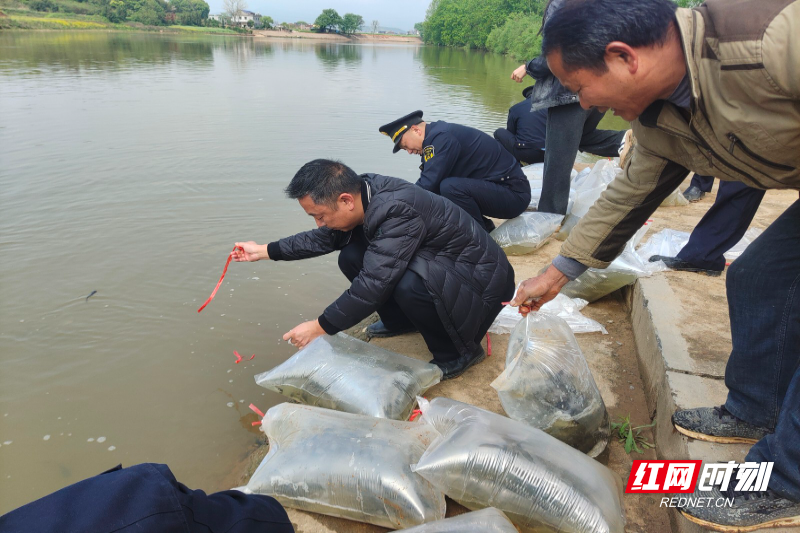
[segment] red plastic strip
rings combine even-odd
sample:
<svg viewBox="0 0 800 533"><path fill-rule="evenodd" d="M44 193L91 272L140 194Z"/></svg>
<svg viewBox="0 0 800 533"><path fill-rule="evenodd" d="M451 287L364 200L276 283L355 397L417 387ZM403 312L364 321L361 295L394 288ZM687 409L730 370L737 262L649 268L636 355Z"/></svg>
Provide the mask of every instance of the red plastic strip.
<svg viewBox="0 0 800 533"><path fill-rule="evenodd" d="M255 356L255 354L251 354L253 355L248 359L248 361L253 359Z"/></svg>
<svg viewBox="0 0 800 533"><path fill-rule="evenodd" d="M510 305L510 301L506 302L501 302L503 306L504 305Z"/></svg>
<svg viewBox="0 0 800 533"><path fill-rule="evenodd" d="M234 362L237 364L241 362L242 361L242 357L238 352L234 350L233 353L237 358L238 359Z"/></svg>
<svg viewBox="0 0 800 533"><path fill-rule="evenodd" d="M490 336L488 332L487 332L486 336L487 340L487 356L491 356L492 355L491 342Z"/></svg>
<svg viewBox="0 0 800 533"><path fill-rule="evenodd" d="M422 414L422 412L420 409L417 409L413 410L411 415L409 419L410 422L413 422L418 416Z"/></svg>
<svg viewBox="0 0 800 533"><path fill-rule="evenodd" d="M232 258L230 254L229 254L224 268L221 276L216 286L213 291L209 297L201 306L198 310L198 313L202 311L211 301L215 296L226 274L227 270ZM238 247L234 246L233 250L240 249L244 251L242 247Z"/></svg>
<svg viewBox="0 0 800 533"><path fill-rule="evenodd" d="M263 412L257 408L254 404L251 403L249 406L250 409L263 418L265 416Z"/></svg>
<svg viewBox="0 0 800 533"><path fill-rule="evenodd" d="M263 425L263 420L260 421L255 421L251 423L251 426Z"/></svg>

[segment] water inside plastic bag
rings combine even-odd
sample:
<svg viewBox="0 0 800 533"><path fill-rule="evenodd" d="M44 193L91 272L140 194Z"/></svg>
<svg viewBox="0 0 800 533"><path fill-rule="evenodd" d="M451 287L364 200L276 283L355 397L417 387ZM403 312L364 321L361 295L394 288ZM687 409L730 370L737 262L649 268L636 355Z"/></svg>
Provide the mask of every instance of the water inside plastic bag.
<svg viewBox="0 0 800 533"><path fill-rule="evenodd" d="M396 533L518 533L517 529L502 511L492 507L467 513L442 520L403 530Z"/></svg>
<svg viewBox="0 0 800 533"><path fill-rule="evenodd" d="M556 214L536 212L526 212L517 217L506 221L490 233L491 237L503 248L507 255L523 255L531 253L543 245L546 241L558 228L564 217Z"/></svg>
<svg viewBox="0 0 800 533"><path fill-rule="evenodd" d="M405 528L445 518L445 502L443 493L411 469L438 434L434 429L424 424L396 421L346 413L314 407L285 403L269 409L264 418L262 426L269 439L269 452L242 491L273 496L284 506L373 524L393 529Z"/></svg>
<svg viewBox="0 0 800 533"><path fill-rule="evenodd" d="M284 363L273 369L255 376L256 383L302 403L351 413L398 420L407 420L416 403L416 398L441 380L442 372L436 365L401 355L339 333L334 336L323 335L314 340Z"/></svg>
<svg viewBox="0 0 800 533"><path fill-rule="evenodd" d="M608 413L584 356L568 324L559 317L545 313L535 312L528 315L516 327L510 338L506 358L506 368L491 385L497 392L504 409L512 419L520 421L542 430L594 458L606 448L610 433Z"/></svg>
<svg viewBox="0 0 800 533"><path fill-rule="evenodd" d="M525 533L548 531L560 531L574 533L623 533L625 521L622 503L622 483L619 477L603 465L538 429L491 412L446 398L436 398L430 402L420 401L423 423L432 425L441 435L425 452L414 470L458 502L473 510L492 506L502 511Z"/></svg>

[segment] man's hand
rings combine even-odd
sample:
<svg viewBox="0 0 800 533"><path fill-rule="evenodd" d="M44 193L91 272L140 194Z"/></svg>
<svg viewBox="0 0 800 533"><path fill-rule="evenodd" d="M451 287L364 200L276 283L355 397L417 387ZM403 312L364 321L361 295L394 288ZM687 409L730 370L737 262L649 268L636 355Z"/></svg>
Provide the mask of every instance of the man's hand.
<svg viewBox="0 0 800 533"><path fill-rule="evenodd" d="M569 279L551 264L544 274L527 280L521 283L518 288L515 296L510 305L519 307L519 313L525 316L532 311L537 311L546 303L554 299Z"/></svg>
<svg viewBox="0 0 800 533"><path fill-rule="evenodd" d="M234 261L241 262L247 261L252 262L264 259L269 260L269 256L267 250L267 245L260 245L251 240L246 242L236 242L235 245L236 248L231 252L231 256Z"/></svg>
<svg viewBox="0 0 800 533"><path fill-rule="evenodd" d="M512 72L511 79L518 83L522 82L527 73L525 63Z"/></svg>
<svg viewBox="0 0 800 533"><path fill-rule="evenodd" d="M317 320L313 320L301 324L284 334L283 339L288 341L293 345L299 349L304 348L307 344L325 333Z"/></svg>

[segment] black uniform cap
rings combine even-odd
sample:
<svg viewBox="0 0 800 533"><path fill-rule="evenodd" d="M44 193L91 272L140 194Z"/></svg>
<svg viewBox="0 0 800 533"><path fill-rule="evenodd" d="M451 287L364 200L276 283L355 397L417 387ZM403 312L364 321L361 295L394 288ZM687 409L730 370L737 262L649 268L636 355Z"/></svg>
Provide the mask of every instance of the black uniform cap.
<svg viewBox="0 0 800 533"><path fill-rule="evenodd" d="M418 110L396 120L384 125L379 128L379 132L389 137L394 142L393 154L400 150L399 144L402 137L408 130L412 126L418 124L422 121L423 112Z"/></svg>
<svg viewBox="0 0 800 533"><path fill-rule="evenodd" d="M525 99L529 98L534 86L532 85L527 87L522 91L522 94Z"/></svg>

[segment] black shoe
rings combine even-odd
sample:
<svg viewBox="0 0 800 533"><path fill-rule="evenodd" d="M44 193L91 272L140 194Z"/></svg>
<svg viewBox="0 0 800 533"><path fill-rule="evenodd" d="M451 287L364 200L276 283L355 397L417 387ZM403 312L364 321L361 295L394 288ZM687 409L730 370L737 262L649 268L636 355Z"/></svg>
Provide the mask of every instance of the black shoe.
<svg viewBox="0 0 800 533"><path fill-rule="evenodd" d="M649 262L663 261L667 267L673 270L690 272L701 273L714 277L721 275L722 270L716 270L701 268L693 265L676 257L663 256L659 255L654 255L649 258Z"/></svg>
<svg viewBox="0 0 800 533"><path fill-rule="evenodd" d="M690 202L696 202L703 198L706 193L702 191L699 187L693 185L688 188L683 192L683 196Z"/></svg>
<svg viewBox="0 0 800 533"><path fill-rule="evenodd" d="M695 492L696 498L687 498L688 505L680 508L681 513L689 520L706 528L723 532L748 532L763 528L800 526L800 503L791 501L770 490L762 491L736 491L732 489L737 482L734 474L726 491L720 491L716 488L710 492ZM732 506L708 506L708 500L717 501L719 497L734 501Z"/></svg>
<svg viewBox="0 0 800 533"><path fill-rule="evenodd" d="M772 431L766 428L753 425L734 416L723 406L717 407L703 407L678 411L673 414L672 421L677 431L689 437L699 440L726 444L737 443L756 443Z"/></svg>
<svg viewBox="0 0 800 533"><path fill-rule="evenodd" d="M366 332L369 337L380 338L392 337L403 334L416 332L417 330L414 326L401 330L391 330L387 328L381 320L377 321L366 328Z"/></svg>
<svg viewBox="0 0 800 533"><path fill-rule="evenodd" d="M486 358L486 353L479 344L474 353L468 356L463 355L453 361L441 362L434 359L429 362L439 367L443 372L442 380L452 379L461 375L469 368L481 362Z"/></svg>

